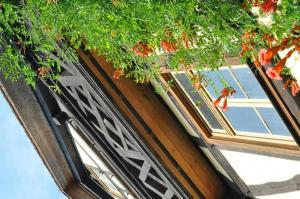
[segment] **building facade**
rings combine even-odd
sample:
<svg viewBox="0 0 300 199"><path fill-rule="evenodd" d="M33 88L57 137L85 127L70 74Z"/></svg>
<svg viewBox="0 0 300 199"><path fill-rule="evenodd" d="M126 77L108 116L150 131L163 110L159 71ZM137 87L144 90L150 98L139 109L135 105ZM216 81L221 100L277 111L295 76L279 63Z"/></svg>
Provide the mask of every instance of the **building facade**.
<svg viewBox="0 0 300 199"><path fill-rule="evenodd" d="M85 199L94 198L146 198L181 199L194 198L270 198L274 197L293 198L299 196L300 182L300 154L299 150L300 104L299 96L293 97L282 89L282 85L265 77L264 68L252 71L251 63L242 65L234 58L229 60L228 66L222 67L219 73L228 77L239 90L239 96L228 100L229 111L225 112L213 106L213 101L217 98L213 88L208 87L200 92L194 90L187 76L198 71L181 72L171 71L166 67L162 67L162 74L160 78L146 85L139 85L129 79L122 77L117 80L113 78L114 67L102 57L93 52L79 51L80 61L59 60L62 71L58 81L59 91L52 91L53 81L40 80L34 89L22 82L12 83L1 77L1 88L6 97L56 182L63 192L71 198ZM29 53L28 57L33 67L38 67L38 62ZM217 78L217 73L206 73L212 79ZM58 59L55 54L51 54L53 59ZM168 82L174 82L169 89Z"/></svg>

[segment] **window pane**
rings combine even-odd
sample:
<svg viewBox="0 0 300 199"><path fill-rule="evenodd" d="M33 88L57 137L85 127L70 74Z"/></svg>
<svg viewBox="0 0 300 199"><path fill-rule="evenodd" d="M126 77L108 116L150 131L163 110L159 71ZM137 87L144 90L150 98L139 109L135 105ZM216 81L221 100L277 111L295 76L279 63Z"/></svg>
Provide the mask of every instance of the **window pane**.
<svg viewBox="0 0 300 199"><path fill-rule="evenodd" d="M217 98L220 94L220 93L225 86L221 79L222 77L228 84L228 86L231 86L237 91L236 94L235 93L233 97L236 98L246 98L245 94L243 93L241 89L238 85L234 78L230 72L229 69L221 69L223 70L215 71L205 71L204 73L213 83L213 85L209 84L207 88L209 92L209 93L213 98Z"/></svg>
<svg viewBox="0 0 300 199"><path fill-rule="evenodd" d="M224 112L229 121L232 125L235 130L238 131L249 132L254 133L269 134L267 129L258 115L254 108L246 107L229 107L227 111L225 112Z"/></svg>
<svg viewBox="0 0 300 199"><path fill-rule="evenodd" d="M271 130L272 134L276 135L291 136L291 135L288 129L282 120L277 112L274 108L257 108L258 111L261 115L263 119Z"/></svg>
<svg viewBox="0 0 300 199"><path fill-rule="evenodd" d="M268 99L264 91L258 82L256 78L252 72L248 67L244 67L246 68L233 68L232 71L234 75L241 85L248 96L249 98L264 99Z"/></svg>
<svg viewBox="0 0 300 199"><path fill-rule="evenodd" d="M199 94L194 88L185 73L176 73L174 75L176 79L181 85L184 90L190 98L197 106L198 109L201 113L204 118L211 128L215 129L219 129L221 130L223 129L209 108Z"/></svg>

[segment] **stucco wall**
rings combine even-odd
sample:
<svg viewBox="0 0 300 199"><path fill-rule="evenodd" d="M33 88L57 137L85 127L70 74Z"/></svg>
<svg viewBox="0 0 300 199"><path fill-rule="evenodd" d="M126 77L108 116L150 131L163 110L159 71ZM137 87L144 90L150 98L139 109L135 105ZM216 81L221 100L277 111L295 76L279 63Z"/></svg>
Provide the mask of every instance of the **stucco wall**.
<svg viewBox="0 0 300 199"><path fill-rule="evenodd" d="M221 150L222 154L223 154L234 169L247 185L253 193L257 198L268 199L293 199L300 198L300 161L280 158L249 153L232 151Z"/></svg>

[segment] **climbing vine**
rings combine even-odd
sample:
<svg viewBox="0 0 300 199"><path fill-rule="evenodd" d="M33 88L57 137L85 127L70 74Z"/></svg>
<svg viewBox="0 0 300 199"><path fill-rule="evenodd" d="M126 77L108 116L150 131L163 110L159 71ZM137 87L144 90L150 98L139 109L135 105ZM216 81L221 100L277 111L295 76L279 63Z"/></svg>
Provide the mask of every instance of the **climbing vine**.
<svg viewBox="0 0 300 199"><path fill-rule="evenodd" d="M34 85L37 78L50 78L55 82L59 76L60 69L58 61L48 56L49 52L56 52L57 43L63 42L68 45L73 58L76 54L76 50L80 48L96 52L112 62L116 71L114 76L117 80L122 74L140 83L146 82L160 74L161 63L169 68L184 70L188 68L216 70L223 65L227 57L239 55L246 59L250 57L256 65L261 65L262 49L269 49L283 42L285 38L298 36L299 15L300 2L296 0L247 0L243 1L233 0L118 0L105 1L83 0L38 0L16 1L0 0L0 71L7 78L15 81L23 77L29 85ZM39 68L35 69L28 64L27 55L28 50L33 53L38 61ZM64 57L71 53L60 52L57 57ZM193 77L193 81L203 79L200 73L198 77ZM199 86L199 81L193 83ZM283 70L288 74L288 70Z"/></svg>
<svg viewBox="0 0 300 199"><path fill-rule="evenodd" d="M41 59L43 68L42 73L30 71L24 60L24 50L30 46L36 46L41 51L56 51L52 41L58 42L63 41L68 43L72 49L84 48L105 56L108 60L112 62L119 74L124 74L138 82L145 82L159 74L160 66L158 60L165 58L167 66L174 69L190 67L193 62L193 67L201 69L206 68L216 69L222 65L226 56L236 55L240 50L239 44L241 32L254 25L253 18L249 16L245 10L241 9L241 4L237 1L210 0L212 1L198 0L183 1L177 0L126 0L96 1L88 0L70 1L62 0L58 1L34 0L27 0L25 5L19 5L10 1L1 1L0 30L2 34L1 43L5 41L6 47L0 56L7 61L1 63L1 70L10 79L17 79L21 76L25 77L28 83L33 84L35 77L43 77L51 70L51 64L45 63L45 59Z"/></svg>
<svg viewBox="0 0 300 199"><path fill-rule="evenodd" d="M251 58L254 63L257 67L265 66L268 67L266 73L268 77L277 80L283 80L283 76L286 82L284 88L291 88L292 95L296 96L300 89L300 11L300 1L296 0L267 0L263 1L255 0L246 0L243 7L251 13L257 21L257 25L255 28L249 29L242 35L242 49L241 56L247 58Z"/></svg>

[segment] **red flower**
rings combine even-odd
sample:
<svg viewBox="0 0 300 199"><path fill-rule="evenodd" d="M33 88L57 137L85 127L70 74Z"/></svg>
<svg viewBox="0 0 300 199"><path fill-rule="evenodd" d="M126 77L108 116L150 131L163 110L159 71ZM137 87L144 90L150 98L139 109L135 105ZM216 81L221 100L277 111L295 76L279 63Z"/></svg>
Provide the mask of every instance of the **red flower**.
<svg viewBox="0 0 300 199"><path fill-rule="evenodd" d="M149 56L153 51L152 49L147 46L147 44L140 42L136 44L135 44L132 49L138 57L139 56L140 56L144 58Z"/></svg>
<svg viewBox="0 0 300 199"><path fill-rule="evenodd" d="M269 67L266 72L266 74L267 74L269 78L278 80L282 80L282 77L280 75L281 71L279 72L273 67Z"/></svg>
<svg viewBox="0 0 300 199"><path fill-rule="evenodd" d="M279 52L277 51L281 50L284 46L283 42L282 44L275 46L269 49L268 50L266 54L266 59L272 60L271 59Z"/></svg>
<svg viewBox="0 0 300 199"><path fill-rule="evenodd" d="M261 64L262 65L266 65L270 63L272 59L278 52L280 50L285 46L285 43L282 43L282 44L275 46L267 50L265 49L261 49L259 53L259 60Z"/></svg>
<svg viewBox="0 0 300 199"><path fill-rule="evenodd" d="M231 87L227 87L225 88L221 91L221 95L214 101L214 106L218 106L222 99L224 99L222 110L225 111L227 111L227 99L229 95L231 96L235 93L237 92Z"/></svg>
<svg viewBox="0 0 300 199"><path fill-rule="evenodd" d="M113 78L115 79L119 79L122 74L123 76L123 71L120 69L118 69L114 71Z"/></svg>
<svg viewBox="0 0 300 199"><path fill-rule="evenodd" d="M259 52L258 57L258 61L259 61L261 65L267 65L271 63L271 60L267 55L268 50L266 49L261 49Z"/></svg>
<svg viewBox="0 0 300 199"><path fill-rule="evenodd" d="M164 41L160 42L160 43L165 52L175 52L177 50L176 43L167 41Z"/></svg>
<svg viewBox="0 0 300 199"><path fill-rule="evenodd" d="M282 71L284 65L287 59L287 57L284 58L278 62L276 66L274 67L269 67L266 72L266 73L268 76L270 78L278 80L282 80L282 77L280 75Z"/></svg>
<svg viewBox="0 0 300 199"><path fill-rule="evenodd" d="M263 4L260 5L261 8L263 12L275 12L277 8L277 0L265 0Z"/></svg>
<svg viewBox="0 0 300 199"><path fill-rule="evenodd" d="M295 48L291 50L290 50L283 59L282 59L278 62L276 66L271 68L271 67L267 69L266 73L270 78L278 80L282 80L282 77L280 75L285 64L287 60L293 53L296 49Z"/></svg>

